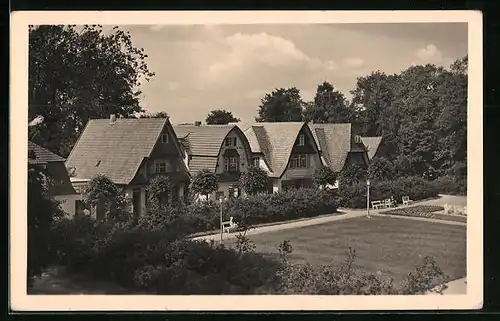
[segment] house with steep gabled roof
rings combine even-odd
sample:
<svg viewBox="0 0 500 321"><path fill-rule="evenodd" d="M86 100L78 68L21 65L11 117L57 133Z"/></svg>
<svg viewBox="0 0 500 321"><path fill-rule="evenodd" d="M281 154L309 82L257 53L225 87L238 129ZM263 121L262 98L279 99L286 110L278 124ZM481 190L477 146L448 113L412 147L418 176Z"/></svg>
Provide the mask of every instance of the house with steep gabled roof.
<svg viewBox="0 0 500 321"><path fill-rule="evenodd" d="M242 193L238 184L241 173L245 172L248 167L252 166L252 155L250 146L248 141L242 130L237 125L202 125L199 121L194 125L177 125L173 127L179 140L185 151L186 157L185 161L192 177L194 177L200 170L206 169L216 174L219 184L219 188L217 192L209 196L212 199L218 199L221 197L237 197Z"/></svg>
<svg viewBox="0 0 500 321"><path fill-rule="evenodd" d="M352 131L352 125L349 123L308 123L321 152L324 164L337 173L341 172L347 165L352 164L360 165L364 167L368 167L369 161L366 147L363 143L361 136L355 135Z"/></svg>
<svg viewBox="0 0 500 321"><path fill-rule="evenodd" d="M190 175L184 162L184 150L180 144L168 118L117 119L113 114L109 119L95 119L88 122L70 154L65 165L73 171L72 181L75 188L81 192L89 180L99 174L106 175L117 185L123 188L124 193L132 199L133 214L140 215L144 213L147 200L146 187L150 179L156 175L164 175L169 177L172 185L169 194L164 196L175 200L184 198L190 181Z"/></svg>
<svg viewBox="0 0 500 321"><path fill-rule="evenodd" d="M239 124L238 126L243 129L246 136L250 144L253 156L253 163L266 170L270 178L272 186L272 191L276 192L293 187L305 187L312 186L313 180L313 175L316 169L323 165L320 154L319 148L309 127L303 122L262 122L249 125Z"/></svg>
<svg viewBox="0 0 500 321"><path fill-rule="evenodd" d="M384 153L383 152L382 141L382 136L377 136L373 137L362 137L363 144L366 146L368 152L368 156L371 161L374 157L379 156Z"/></svg>
<svg viewBox="0 0 500 321"><path fill-rule="evenodd" d="M65 166L65 158L55 154L44 148L28 140L28 165L31 167L37 167L41 169L46 183L50 182L47 186L47 193L59 202L62 210L71 216L75 215L76 203L80 198L71 183L70 178Z"/></svg>

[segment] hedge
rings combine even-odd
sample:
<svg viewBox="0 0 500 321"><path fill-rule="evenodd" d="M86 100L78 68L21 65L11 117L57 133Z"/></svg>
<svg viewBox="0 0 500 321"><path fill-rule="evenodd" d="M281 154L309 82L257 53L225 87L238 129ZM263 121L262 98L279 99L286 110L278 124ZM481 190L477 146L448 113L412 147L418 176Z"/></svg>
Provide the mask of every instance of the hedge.
<svg viewBox="0 0 500 321"><path fill-rule="evenodd" d="M462 178L458 178L451 176L443 176L439 177L433 181L433 185L438 192L442 194L455 195L467 195L467 183L466 179Z"/></svg>
<svg viewBox="0 0 500 321"><path fill-rule="evenodd" d="M438 192L434 184L431 182L419 177L410 177L406 178L400 178L395 180L381 181L376 180L371 181L370 190L370 201L387 199L393 197L400 204L403 196L408 196L413 200L420 200L438 196ZM366 199L367 187L365 182L352 185L344 185L339 187L339 205L350 208L366 208Z"/></svg>
<svg viewBox="0 0 500 321"><path fill-rule="evenodd" d="M289 243L286 253L282 251L283 246L278 246L280 253L274 257L248 251L241 252L231 247L215 246L203 241L195 241L180 237L170 237L176 234L166 229L148 229L139 225L96 222L85 218L72 220L65 219L56 223L56 229L62 237L52 240L51 245L59 254L59 262L72 270L84 271L95 278L114 282L129 289L130 293L169 294L409 294L422 292L446 279L432 258L425 258L423 263L413 272L409 273L406 281L397 286L375 274L361 273L355 268L353 252L347 257L347 261L339 265L314 266L307 264L298 264L290 262L287 258L293 249Z"/></svg>

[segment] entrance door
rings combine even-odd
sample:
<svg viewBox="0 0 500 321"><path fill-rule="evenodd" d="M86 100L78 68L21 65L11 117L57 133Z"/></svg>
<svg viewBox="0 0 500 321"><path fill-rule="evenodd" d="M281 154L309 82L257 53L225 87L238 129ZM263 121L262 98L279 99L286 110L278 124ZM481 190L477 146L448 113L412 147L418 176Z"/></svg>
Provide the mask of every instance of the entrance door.
<svg viewBox="0 0 500 321"><path fill-rule="evenodd" d="M135 216L139 216L141 212L141 190L139 189L135 189L134 188L132 197L133 199L133 212Z"/></svg>

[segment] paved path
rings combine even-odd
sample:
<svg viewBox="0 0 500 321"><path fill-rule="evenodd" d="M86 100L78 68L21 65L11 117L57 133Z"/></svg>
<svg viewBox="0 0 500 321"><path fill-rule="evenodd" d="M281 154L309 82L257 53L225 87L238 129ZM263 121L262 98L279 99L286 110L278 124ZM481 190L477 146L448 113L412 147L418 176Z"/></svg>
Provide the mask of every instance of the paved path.
<svg viewBox="0 0 500 321"><path fill-rule="evenodd" d="M447 288L440 293L436 293L435 291L431 290L425 293L428 295L463 295L467 294L467 283L466 278L461 278L447 283Z"/></svg>
<svg viewBox="0 0 500 321"><path fill-rule="evenodd" d="M321 224L358 217L366 216L366 209L345 209L341 208L338 210L344 214L334 214L327 216L318 217L291 222L285 222L274 225L268 226L257 227L247 231L247 236L297 228ZM466 223L462 222L447 221L428 218L402 216L388 215L382 213L388 209L374 210L370 208L370 215L375 216L388 217L396 219L407 219L416 220L453 225L457 225L466 226ZM467 197L444 195L440 195L441 198L414 202L413 205L432 205L455 204L462 204ZM213 233L215 234L206 235L192 238L196 240L216 241L220 240L220 233ZM223 233L223 240L233 239L239 234L237 233Z"/></svg>

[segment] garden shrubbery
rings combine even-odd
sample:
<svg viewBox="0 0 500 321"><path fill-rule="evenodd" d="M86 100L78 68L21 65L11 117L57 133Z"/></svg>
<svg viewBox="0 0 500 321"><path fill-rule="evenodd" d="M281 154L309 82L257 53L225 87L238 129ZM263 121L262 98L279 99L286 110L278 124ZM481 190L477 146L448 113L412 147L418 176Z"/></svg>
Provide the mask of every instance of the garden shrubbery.
<svg viewBox="0 0 500 321"><path fill-rule="evenodd" d="M94 276L95 278L114 282L129 289L132 293L155 294L361 294L365 295L380 294L411 294L423 292L447 280L433 259L428 256L401 284L395 285L391 280L376 274L362 272L354 268L355 252L349 251L346 260L340 264L321 265L299 264L287 260L294 248L285 240L278 248L279 256L265 255L255 252L250 240L243 237L239 243L233 247L228 247L190 240L171 232L167 229L149 229L133 223L93 222L86 218L73 220L63 219L54 224L62 237L52 244L58 251L59 263L67 266L70 271L83 271Z"/></svg>
<svg viewBox="0 0 500 321"><path fill-rule="evenodd" d="M447 175L439 177L433 181L433 184L438 193L444 194L455 195L467 195L467 183L466 178L461 178Z"/></svg>
<svg viewBox="0 0 500 321"><path fill-rule="evenodd" d="M394 180L380 181L375 180L371 181L370 190L370 200L381 200L391 198L392 195L398 203L402 203L402 196L408 196L413 200L420 200L437 196L438 192L434 183L419 177L408 177L406 178L399 178ZM365 182L351 185L344 185L339 187L339 205L350 208L362 208L366 207L366 199L367 187Z"/></svg>

